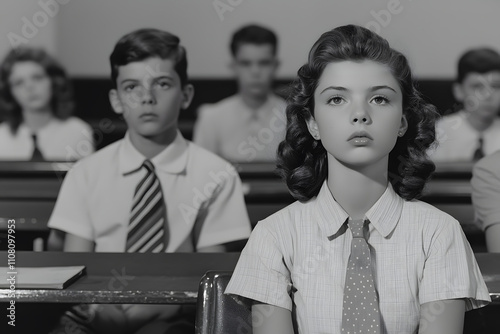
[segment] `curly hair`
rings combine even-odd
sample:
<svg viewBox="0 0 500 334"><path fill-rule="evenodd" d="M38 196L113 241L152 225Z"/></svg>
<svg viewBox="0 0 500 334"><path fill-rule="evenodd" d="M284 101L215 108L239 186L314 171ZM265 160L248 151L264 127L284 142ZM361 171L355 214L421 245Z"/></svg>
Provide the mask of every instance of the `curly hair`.
<svg viewBox="0 0 500 334"><path fill-rule="evenodd" d="M60 119L66 119L73 114L74 109L73 94L72 87L64 69L54 58L49 55L42 49L37 48L19 47L10 51L3 61L0 67L0 101L4 120L8 123L13 133L17 133L16 132L23 120L21 107L12 95L9 79L14 65L19 62L34 62L43 67L47 75L50 77L52 86L52 95L50 103L51 110L54 116Z"/></svg>
<svg viewBox="0 0 500 334"><path fill-rule="evenodd" d="M368 29L353 25L347 25L325 32L314 44L308 56L308 62L299 69L297 79L293 81L286 111L287 117L287 126L285 138L278 147L277 172L284 179L292 196L297 200L306 201L317 195L328 174L327 152L320 140L315 140L308 131L306 121L314 116L314 93L324 69L330 62L370 60L389 66L402 91L403 99L403 112L408 122L408 128L405 134L397 139L395 146L389 154L388 178L397 194L406 200L418 198L435 167L426 154L427 150L435 141L435 124L438 114L434 106L424 101L416 86L406 57L390 47L387 41Z"/></svg>

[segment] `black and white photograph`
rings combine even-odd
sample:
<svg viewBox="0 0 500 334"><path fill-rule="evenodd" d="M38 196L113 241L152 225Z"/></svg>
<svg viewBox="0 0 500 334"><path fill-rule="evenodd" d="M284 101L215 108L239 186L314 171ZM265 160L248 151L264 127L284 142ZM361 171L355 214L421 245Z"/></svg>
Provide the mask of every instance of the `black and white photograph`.
<svg viewBox="0 0 500 334"><path fill-rule="evenodd" d="M500 0L1 0L0 9L0 333L59 334L499 334L500 325Z"/></svg>

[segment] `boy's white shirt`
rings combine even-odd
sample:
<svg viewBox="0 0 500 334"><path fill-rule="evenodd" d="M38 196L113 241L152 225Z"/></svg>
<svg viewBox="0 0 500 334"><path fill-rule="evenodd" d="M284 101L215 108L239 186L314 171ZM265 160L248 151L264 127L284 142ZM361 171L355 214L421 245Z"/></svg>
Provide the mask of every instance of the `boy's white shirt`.
<svg viewBox="0 0 500 334"><path fill-rule="evenodd" d="M486 156L496 151L500 150L500 117L496 117L490 127L485 130L482 134L473 128L467 120L467 113L463 110L453 114L445 116L436 123L436 138L438 146L429 151L430 158L436 162L445 162L472 161L474 153L478 146L478 141L481 135L483 138L483 150Z"/></svg>
<svg viewBox="0 0 500 334"><path fill-rule="evenodd" d="M166 252L183 251L194 251L188 247L193 226L198 222L203 224L197 247L202 248L247 238L251 228L245 205L240 179L233 166L211 153L185 140L179 131L174 142L163 151L151 159L163 190L167 208L167 219L170 231L170 241ZM66 176L48 226L96 242L95 252L124 252L133 194L136 186L147 171L140 167L145 158L135 149L127 134L124 139L112 144L75 164ZM200 217L204 217L203 222L199 221Z"/></svg>
<svg viewBox="0 0 500 334"><path fill-rule="evenodd" d="M274 162L276 158L276 151L279 144L284 138L286 128L285 101L274 94L270 94L267 101L257 110L250 109L243 101L239 95L234 95L216 103L200 107L197 120L194 129L193 141L197 144L218 155L233 162L242 162L263 161Z"/></svg>

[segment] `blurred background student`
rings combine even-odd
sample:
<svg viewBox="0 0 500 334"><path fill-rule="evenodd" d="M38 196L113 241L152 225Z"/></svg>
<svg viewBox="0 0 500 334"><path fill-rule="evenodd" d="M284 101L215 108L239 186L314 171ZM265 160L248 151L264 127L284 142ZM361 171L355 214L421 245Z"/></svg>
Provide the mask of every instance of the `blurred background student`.
<svg viewBox="0 0 500 334"><path fill-rule="evenodd" d="M482 159L475 164L473 170L473 177L471 181L472 189L472 199L477 220L485 232L487 248L489 252L500 252L500 151L498 151Z"/></svg>
<svg viewBox="0 0 500 334"><path fill-rule="evenodd" d="M431 155L433 160L438 162L476 161L484 156L492 153L500 149L500 118L498 114L500 110L500 55L494 50L488 48L470 49L463 54L458 63L458 76L457 81L453 86L454 98L462 104L462 109L456 113L443 117L436 125L436 134L439 145Z"/></svg>
<svg viewBox="0 0 500 334"><path fill-rule="evenodd" d="M200 108L194 130L194 142L228 160L235 162L268 161L275 161L277 147L280 141L284 139L284 134L286 122L285 115L285 101L273 93L272 86L279 63L277 56L277 50L278 42L275 33L268 29L257 25L249 25L243 27L234 33L230 45L232 56L231 68L236 78L239 90L237 94L212 105L205 105Z"/></svg>
<svg viewBox="0 0 500 334"><path fill-rule="evenodd" d="M35 161L70 161L79 159L92 153L94 149L91 127L83 121L72 116L73 108L72 90L64 69L49 55L43 49L22 47L11 50L3 61L0 70L0 92L1 112L3 121L0 125L0 160Z"/></svg>

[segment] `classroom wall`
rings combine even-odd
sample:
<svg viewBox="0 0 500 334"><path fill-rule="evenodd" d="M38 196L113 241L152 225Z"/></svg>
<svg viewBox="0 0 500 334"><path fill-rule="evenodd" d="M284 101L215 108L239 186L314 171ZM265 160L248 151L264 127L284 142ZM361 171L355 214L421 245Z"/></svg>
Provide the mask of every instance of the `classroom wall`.
<svg viewBox="0 0 500 334"><path fill-rule="evenodd" d="M353 23L369 27L387 38L394 46L408 55L417 76L428 78L452 78L455 73L455 65L460 53L471 47L490 45L500 50L500 18L500 1L496 0L318 0L184 0L56 0L64 4L60 6L60 11L34 40L47 43L49 49L54 49L72 76L97 77L107 76L109 72L108 58L113 45L120 36L134 29L150 26L168 30L179 35L188 50L191 77L202 78L228 78L231 74L227 66L230 61L228 42L232 32L243 24L256 22L273 28L280 36L280 56L282 60L279 76L283 78L293 77L298 67L304 63L309 48L322 32L339 25ZM8 29L20 29L22 15L29 17L41 6L34 0L2 0L0 7L2 29L5 25L4 18L9 19ZM5 50L5 34L0 51ZM57 1L53 0L38 0L42 2Z"/></svg>
<svg viewBox="0 0 500 334"><path fill-rule="evenodd" d="M25 44L36 46L42 46L52 53L56 53L56 37L57 15L51 8L39 4L37 0L1 0L0 5L0 57L2 57L14 46ZM46 0L42 0L44 5ZM47 12L43 8L48 8ZM61 2L68 1L63 0Z"/></svg>

